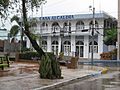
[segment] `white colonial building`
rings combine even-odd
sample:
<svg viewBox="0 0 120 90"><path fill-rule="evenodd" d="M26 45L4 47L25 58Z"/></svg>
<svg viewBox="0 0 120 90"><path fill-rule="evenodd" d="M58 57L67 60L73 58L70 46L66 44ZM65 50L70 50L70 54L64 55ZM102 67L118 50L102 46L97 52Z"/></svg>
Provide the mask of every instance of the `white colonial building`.
<svg viewBox="0 0 120 90"><path fill-rule="evenodd" d="M31 28L32 31L36 34L40 35L41 37L42 42L40 43L38 42L46 52L54 52L54 54L59 55L60 52L63 52L65 56L73 56L77 55L81 58L87 58L91 57L91 53L92 43L91 34L93 23L93 15L91 14L78 14L74 15L70 15L56 16L40 17L36 17L37 21L38 19L37 25ZM95 16L94 41L94 58L98 59L100 58L100 54L108 50L108 48L103 42L104 28L107 28L114 27L116 21L117 20L104 12L102 13L96 13ZM31 48L32 48L30 44L29 40L27 40L27 46Z"/></svg>

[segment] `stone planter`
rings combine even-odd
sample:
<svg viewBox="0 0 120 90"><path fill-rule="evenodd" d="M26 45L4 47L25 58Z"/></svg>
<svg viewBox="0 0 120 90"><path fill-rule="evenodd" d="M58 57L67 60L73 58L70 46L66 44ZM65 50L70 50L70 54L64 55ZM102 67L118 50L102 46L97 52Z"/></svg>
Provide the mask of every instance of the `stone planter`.
<svg viewBox="0 0 120 90"><path fill-rule="evenodd" d="M71 57L71 60L68 61L67 64L66 64L68 69L76 69L78 66L78 57Z"/></svg>

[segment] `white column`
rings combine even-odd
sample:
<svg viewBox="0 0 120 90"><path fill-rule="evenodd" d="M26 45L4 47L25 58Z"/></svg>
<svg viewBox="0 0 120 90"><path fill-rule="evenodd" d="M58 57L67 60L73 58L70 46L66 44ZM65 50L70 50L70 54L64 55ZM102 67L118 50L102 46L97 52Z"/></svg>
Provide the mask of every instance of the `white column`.
<svg viewBox="0 0 120 90"><path fill-rule="evenodd" d="M89 55L89 36L84 36L84 51L83 49L84 53L84 58L88 58L88 60L90 56Z"/></svg>
<svg viewBox="0 0 120 90"><path fill-rule="evenodd" d="M100 59L100 55L103 51L103 36L99 35L98 36L98 59ZM101 29L101 31L102 31L102 30Z"/></svg>
<svg viewBox="0 0 120 90"><path fill-rule="evenodd" d="M76 52L75 48L76 50L75 40L75 36L71 36L71 54L69 55L74 56L75 56L75 50Z"/></svg>
<svg viewBox="0 0 120 90"><path fill-rule="evenodd" d="M51 36L48 36L47 39L47 52L52 52L51 46L52 48L51 43Z"/></svg>
<svg viewBox="0 0 120 90"><path fill-rule="evenodd" d="M58 42L59 42L58 49L58 55L61 51L61 37L59 37Z"/></svg>

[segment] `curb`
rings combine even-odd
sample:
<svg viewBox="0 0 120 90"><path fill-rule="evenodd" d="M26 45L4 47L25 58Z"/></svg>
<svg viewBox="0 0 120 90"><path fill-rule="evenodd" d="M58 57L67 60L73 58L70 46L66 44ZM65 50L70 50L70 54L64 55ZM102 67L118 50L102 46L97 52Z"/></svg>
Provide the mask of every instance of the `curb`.
<svg viewBox="0 0 120 90"><path fill-rule="evenodd" d="M62 86L66 86L65 85L74 83L80 80L88 79L93 76L91 75L85 75L87 76L79 77L75 78L63 81L64 82L59 82L51 85L45 86L38 88L32 90L51 90Z"/></svg>
<svg viewBox="0 0 120 90"><path fill-rule="evenodd" d="M103 68L101 71L91 74L85 76L74 78L68 80L62 81L64 82L59 82L51 85L45 86L38 88L32 90L50 90L63 86L77 82L81 80L83 80L88 79L92 77L97 76L104 74L105 74L109 71L108 70L107 68Z"/></svg>

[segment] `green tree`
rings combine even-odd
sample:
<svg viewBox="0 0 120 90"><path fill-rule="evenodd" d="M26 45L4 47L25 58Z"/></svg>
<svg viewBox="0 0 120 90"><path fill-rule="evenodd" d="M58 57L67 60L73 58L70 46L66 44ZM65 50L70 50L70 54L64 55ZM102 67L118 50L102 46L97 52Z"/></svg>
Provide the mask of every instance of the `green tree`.
<svg viewBox="0 0 120 90"><path fill-rule="evenodd" d="M104 43L107 45L116 45L117 37L117 29L116 28L113 28L105 30L105 32Z"/></svg>
<svg viewBox="0 0 120 90"><path fill-rule="evenodd" d="M17 6L19 5L20 6L19 9L16 9L18 13L18 10L21 10L22 14L23 24L24 29L23 31L25 34L29 39L34 49L39 53L42 58L42 59L39 70L40 76L42 78L46 78L50 79L55 78L61 78L61 70L59 65L54 55L52 56L54 57L50 58L50 55L47 55L38 44L35 38L33 38L34 34L30 32L30 28L31 24L28 20L28 14L27 12L31 9L32 11L36 9L37 11L38 9L39 8L41 4L44 0L7 0L8 2L9 1L10 8L14 9L15 4ZM17 31L13 31L15 35L17 32ZM7 2L3 2L5 3L0 3L3 5ZM16 29L19 27L16 27L18 26L14 27ZM1 1L7 1L5 0L4 0ZM0 7L2 7L1 5Z"/></svg>
<svg viewBox="0 0 120 90"><path fill-rule="evenodd" d="M0 0L0 15L2 18L6 16L7 14L9 4L9 0Z"/></svg>

